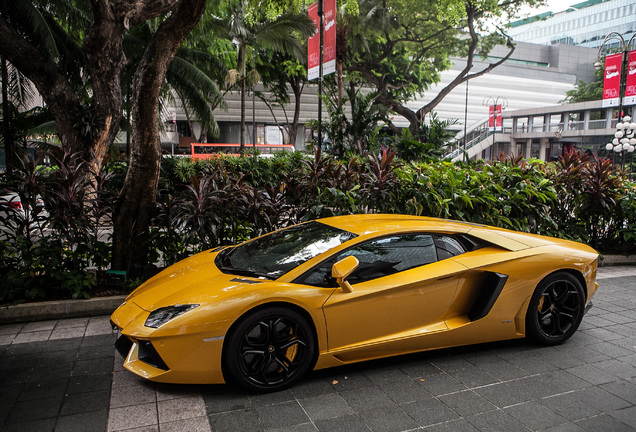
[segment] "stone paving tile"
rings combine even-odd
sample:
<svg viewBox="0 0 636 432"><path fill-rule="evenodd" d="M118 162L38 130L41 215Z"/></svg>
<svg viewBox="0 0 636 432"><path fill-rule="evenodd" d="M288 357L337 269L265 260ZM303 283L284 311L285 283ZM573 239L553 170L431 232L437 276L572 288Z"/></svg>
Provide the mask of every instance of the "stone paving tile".
<svg viewBox="0 0 636 432"><path fill-rule="evenodd" d="M279 404L256 407L255 410L265 430L272 429L279 429L283 427L291 427L309 422L310 420L307 414L297 401L291 401Z"/></svg>
<svg viewBox="0 0 636 432"><path fill-rule="evenodd" d="M504 408L532 400L531 397L521 391L519 387L515 386L513 382L501 383L474 389L475 392L499 408Z"/></svg>
<svg viewBox="0 0 636 432"><path fill-rule="evenodd" d="M422 383L422 384L427 391L436 396L450 393L458 391L465 390L466 386L462 384L446 373L441 373L439 374L427 376Z"/></svg>
<svg viewBox="0 0 636 432"><path fill-rule="evenodd" d="M206 416L205 404L201 398L197 395L194 396L158 401L157 406L159 422L161 424L176 420L184 420L193 418L204 417Z"/></svg>
<svg viewBox="0 0 636 432"><path fill-rule="evenodd" d="M55 327L57 323L57 320L50 320L48 321L43 321L26 323L22 329L21 333L29 332L44 331L52 331Z"/></svg>
<svg viewBox="0 0 636 432"><path fill-rule="evenodd" d="M154 403L156 402L156 392L153 385L130 385L132 386L116 387L112 388L111 395L111 399L110 408L116 408L123 407L137 404Z"/></svg>
<svg viewBox="0 0 636 432"><path fill-rule="evenodd" d="M400 406L412 419L416 421L419 426L427 426L456 419L461 417L446 404L440 400L435 398L431 398L421 401L417 401L404 404Z"/></svg>
<svg viewBox="0 0 636 432"><path fill-rule="evenodd" d="M331 393L333 394L322 395L304 399L298 401L300 405L307 415L312 420L322 420L349 415L354 414L355 412L353 407L349 405L341 395L337 393Z"/></svg>
<svg viewBox="0 0 636 432"><path fill-rule="evenodd" d="M48 340L53 330L42 330L40 331L21 331L14 339L12 344L23 344L31 342L46 341Z"/></svg>
<svg viewBox="0 0 636 432"><path fill-rule="evenodd" d="M578 367L567 369L567 372L582 379L591 384L596 385L612 382L618 379L616 376L604 369L592 364L586 364Z"/></svg>
<svg viewBox="0 0 636 432"><path fill-rule="evenodd" d="M423 377L410 383L402 383L388 384L379 388L394 402L398 404L431 398L432 395L422 384ZM364 394L363 388L360 393Z"/></svg>
<svg viewBox="0 0 636 432"><path fill-rule="evenodd" d="M457 370L450 371L448 374L461 384L465 385L468 388L476 387L493 384L501 381L500 380L484 370L476 366L471 366Z"/></svg>
<svg viewBox="0 0 636 432"><path fill-rule="evenodd" d="M636 429L607 414L601 414L601 415L577 421L575 424L579 427L590 432L606 431L617 432L632 432Z"/></svg>
<svg viewBox="0 0 636 432"><path fill-rule="evenodd" d="M85 334L85 328L81 327L71 327L67 328L55 328L51 333L50 338L55 339L80 338Z"/></svg>
<svg viewBox="0 0 636 432"><path fill-rule="evenodd" d="M388 407L397 405L398 404L382 390L378 387L367 387L369 388L340 391L340 395L353 410L357 412L383 407Z"/></svg>
<svg viewBox="0 0 636 432"><path fill-rule="evenodd" d="M530 401L521 404L508 407L504 411L522 423L531 430L543 430L569 422L568 420L536 401Z"/></svg>
<svg viewBox="0 0 636 432"><path fill-rule="evenodd" d="M104 426L106 423L108 416L108 409L101 409L103 410L80 413L72 415L61 415L58 419L55 430L57 432L80 432L104 430Z"/></svg>
<svg viewBox="0 0 636 432"><path fill-rule="evenodd" d="M479 430L502 431L529 431L531 430L513 417L509 415L504 411L500 410L494 410L474 415L465 419Z"/></svg>
<svg viewBox="0 0 636 432"><path fill-rule="evenodd" d="M631 407L618 410L611 413L612 417L616 418L630 427L636 431L636 406Z"/></svg>
<svg viewBox="0 0 636 432"><path fill-rule="evenodd" d="M612 394L598 387L592 387L580 390L571 393L575 398L604 412L610 412L612 411L630 407L632 404L619 397Z"/></svg>
<svg viewBox="0 0 636 432"><path fill-rule="evenodd" d="M24 323L18 323L14 324L8 324L0 325L0 335L12 335L14 336L18 334L22 329L25 325Z"/></svg>
<svg viewBox="0 0 636 432"><path fill-rule="evenodd" d="M350 415L329 419L316 421L315 425L319 432L334 432L338 431L347 432L369 432L371 430L358 415Z"/></svg>
<svg viewBox="0 0 636 432"><path fill-rule="evenodd" d="M463 417L492 410L497 408L493 404L489 402L484 398L473 391L468 390L439 397L439 400L449 407L458 414Z"/></svg>
<svg viewBox="0 0 636 432"><path fill-rule="evenodd" d="M400 407L385 407L359 412L358 414L371 430L381 432L403 431L417 428L419 425L414 418L420 410L415 406L416 402L404 406L412 411L411 415Z"/></svg>
<svg viewBox="0 0 636 432"><path fill-rule="evenodd" d="M553 396L539 400L541 404L565 418L572 421L597 415L601 413L598 409L578 399L572 394L563 394L561 395Z"/></svg>
<svg viewBox="0 0 636 432"><path fill-rule="evenodd" d="M155 403L148 403L146 404L139 404L110 409L108 419L108 431L117 431L134 428L158 425L157 414L157 408Z"/></svg>
<svg viewBox="0 0 636 432"><path fill-rule="evenodd" d="M211 429L215 432L257 431L262 431L263 429L259 416L254 409L243 409L239 410L222 412L210 415L208 418Z"/></svg>
<svg viewBox="0 0 636 432"><path fill-rule="evenodd" d="M452 421L439 424L428 427L422 430L428 432L474 432L479 431L465 419L458 419Z"/></svg>
<svg viewBox="0 0 636 432"><path fill-rule="evenodd" d="M205 416L201 417L191 418L175 421L170 421L161 423L161 432L209 432L210 430L209 419Z"/></svg>

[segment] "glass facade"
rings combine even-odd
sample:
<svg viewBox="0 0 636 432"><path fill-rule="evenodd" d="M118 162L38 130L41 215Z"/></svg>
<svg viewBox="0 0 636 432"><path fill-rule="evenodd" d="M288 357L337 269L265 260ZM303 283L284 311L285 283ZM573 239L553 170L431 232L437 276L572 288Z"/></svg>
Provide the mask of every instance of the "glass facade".
<svg viewBox="0 0 636 432"><path fill-rule="evenodd" d="M566 11L550 14L543 20L534 21L530 19L514 22L508 34L516 41L534 43L543 45L566 44L594 48L598 48L607 34L613 31L622 35L626 41L636 32L636 2L632 0L613 0L602 2L590 1L573 5ZM618 47L618 41L612 41L605 45L607 49L612 48L612 43Z"/></svg>

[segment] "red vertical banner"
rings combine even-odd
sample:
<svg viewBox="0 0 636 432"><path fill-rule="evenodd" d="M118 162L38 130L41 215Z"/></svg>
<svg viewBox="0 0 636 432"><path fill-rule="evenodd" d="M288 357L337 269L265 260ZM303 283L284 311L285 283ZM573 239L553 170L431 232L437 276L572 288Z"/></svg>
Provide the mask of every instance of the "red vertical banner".
<svg viewBox="0 0 636 432"><path fill-rule="evenodd" d="M605 62L604 79L602 108L617 106L620 104L620 81L622 57L622 53L611 55L606 56Z"/></svg>
<svg viewBox="0 0 636 432"><path fill-rule="evenodd" d="M315 3L308 7L308 15L313 21L316 27L316 31L312 36L308 38L308 80L312 80L319 77L320 53L320 37L319 26L318 7L318 3Z"/></svg>
<svg viewBox="0 0 636 432"><path fill-rule="evenodd" d="M324 35L323 52L323 76L335 72L336 67L336 0L318 0L323 2L323 30ZM308 81L319 77L320 72L319 68L320 64L320 38L318 8L318 2L308 7L308 15L313 21L316 27L316 33L308 38Z"/></svg>
<svg viewBox="0 0 636 432"><path fill-rule="evenodd" d="M623 103L625 105L632 105L636 104L636 50L634 50L629 52L628 59L627 75L626 82L625 97Z"/></svg>
<svg viewBox="0 0 636 432"><path fill-rule="evenodd" d="M496 117L495 118L495 131L501 131L503 130L502 125L502 105L495 105L495 109L494 109Z"/></svg>
<svg viewBox="0 0 636 432"><path fill-rule="evenodd" d="M324 7L324 17L323 22L324 26L323 63L323 76L334 73L336 68L336 0L322 0Z"/></svg>
<svg viewBox="0 0 636 432"><path fill-rule="evenodd" d="M490 131L494 131L495 129L495 109L494 105L490 105L489 107L488 126L488 130Z"/></svg>

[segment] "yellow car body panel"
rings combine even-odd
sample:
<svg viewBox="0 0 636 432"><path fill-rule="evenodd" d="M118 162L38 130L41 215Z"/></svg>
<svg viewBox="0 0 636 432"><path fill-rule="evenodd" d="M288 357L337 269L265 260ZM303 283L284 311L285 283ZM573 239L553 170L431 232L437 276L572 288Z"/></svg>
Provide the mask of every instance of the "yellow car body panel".
<svg viewBox="0 0 636 432"><path fill-rule="evenodd" d="M224 273L214 264L219 251L208 251L197 254L166 269L135 290L113 314L110 320L132 344L123 362L127 369L150 380L177 383L224 383L223 354L233 327L242 317L258 308L281 304L294 308L307 316L315 333L317 348L316 369L417 351L524 337L526 312L533 293L542 280L557 271L570 272L582 281L588 304L598 286L595 281L598 254L588 246L572 242L478 225L431 218L393 215L354 215L322 219L321 223L354 233L357 237L316 256L274 280L269 280ZM345 292L339 287L324 288L294 283L299 277L326 259L367 240L401 233L436 233L468 235L488 243L483 247L446 259L390 275L354 284L352 292ZM469 318L482 290L492 281L500 281L503 287L485 316L478 319ZM162 308L189 304L198 306L153 329L145 325L150 313ZM140 357L143 345L149 342L168 368L155 367Z"/></svg>

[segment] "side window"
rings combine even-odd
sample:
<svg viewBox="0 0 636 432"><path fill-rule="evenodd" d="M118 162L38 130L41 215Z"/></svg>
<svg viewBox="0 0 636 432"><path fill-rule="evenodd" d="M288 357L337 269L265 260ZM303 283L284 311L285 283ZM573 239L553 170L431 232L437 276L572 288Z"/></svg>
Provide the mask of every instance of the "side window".
<svg viewBox="0 0 636 432"><path fill-rule="evenodd" d="M435 245L437 249L438 258L440 261L449 258L459 255L467 251L465 249L459 241L452 237L438 235L440 236L435 236Z"/></svg>
<svg viewBox="0 0 636 432"><path fill-rule="evenodd" d="M434 262L438 260L434 236L428 234L409 234L393 236L371 241L347 250L337 256L322 263L300 278L297 282L309 285L325 287L337 286L331 276L331 268L334 263L348 256L355 256L360 262L359 266L347 280L352 284L358 283L382 277Z"/></svg>
<svg viewBox="0 0 636 432"><path fill-rule="evenodd" d="M409 234L389 237L366 243L356 248L349 250L339 256L339 260L349 255L353 255L359 260L360 264L356 270L348 279L351 284L359 283L393 274L437 261L437 256L432 236L427 234Z"/></svg>

